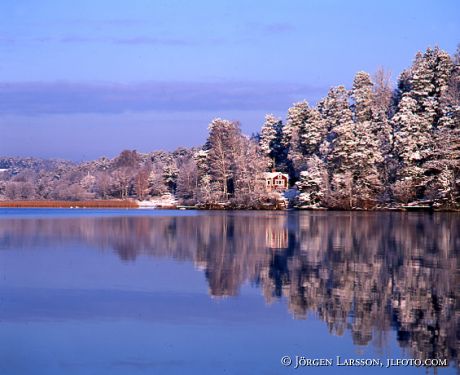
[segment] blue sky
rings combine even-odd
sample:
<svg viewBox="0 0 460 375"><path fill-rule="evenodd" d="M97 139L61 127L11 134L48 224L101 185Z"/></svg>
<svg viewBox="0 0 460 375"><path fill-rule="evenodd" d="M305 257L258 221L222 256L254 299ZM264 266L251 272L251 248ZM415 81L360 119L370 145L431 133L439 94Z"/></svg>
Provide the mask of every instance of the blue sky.
<svg viewBox="0 0 460 375"><path fill-rule="evenodd" d="M306 1L151 1L143 0L53 1L2 0L0 6L0 155L54 157L84 160L106 155L113 156L125 148L147 151L203 144L209 122L214 116L240 120L244 131L250 133L259 130L265 113L273 112L283 118L291 102L306 99L313 104L326 93L330 86L341 84L349 86L355 73L361 69L373 73L380 65L391 71L393 79L410 64L416 52L437 44L452 54L460 40L460 2L456 1Z"/></svg>

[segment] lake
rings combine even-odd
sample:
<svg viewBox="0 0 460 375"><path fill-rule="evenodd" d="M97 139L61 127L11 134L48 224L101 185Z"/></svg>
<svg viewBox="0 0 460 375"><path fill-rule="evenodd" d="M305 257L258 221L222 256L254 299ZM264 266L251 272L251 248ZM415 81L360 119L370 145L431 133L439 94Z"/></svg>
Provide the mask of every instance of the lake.
<svg viewBox="0 0 460 375"><path fill-rule="evenodd" d="M459 213L343 212L249 212L62 209L0 209L0 375L22 374L271 374L303 373L318 374L353 373L427 373L427 369L407 359L444 361L448 367L428 368L428 373L453 374L458 372L460 341L460 218ZM375 360L373 366L344 366L349 359ZM390 358L396 366L386 367Z"/></svg>

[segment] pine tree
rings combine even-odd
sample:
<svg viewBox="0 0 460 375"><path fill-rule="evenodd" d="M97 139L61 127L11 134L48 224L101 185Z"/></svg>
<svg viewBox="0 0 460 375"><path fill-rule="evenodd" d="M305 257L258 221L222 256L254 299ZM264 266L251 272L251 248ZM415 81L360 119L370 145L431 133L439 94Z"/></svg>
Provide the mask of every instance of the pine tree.
<svg viewBox="0 0 460 375"><path fill-rule="evenodd" d="M282 144L283 130L283 125L281 119L277 118L273 114L269 114L265 116L265 121L263 125L261 130L259 143L261 151L266 157L270 158L272 167L278 166L283 162L285 157L283 148Z"/></svg>
<svg viewBox="0 0 460 375"><path fill-rule="evenodd" d="M430 123L431 127L436 127L439 120L442 115L442 104L440 99L448 89L448 85L453 66L452 61L448 53L437 48L428 48L424 54L418 53L412 66L409 80L410 90L408 94L417 101L417 111L420 116Z"/></svg>
<svg viewBox="0 0 460 375"><path fill-rule="evenodd" d="M369 74L360 70L355 76L353 84L353 88L351 94L352 98L354 102L353 108L354 112L354 118L355 122L360 122L371 121L373 117L373 106L374 102L373 83Z"/></svg>
<svg viewBox="0 0 460 375"><path fill-rule="evenodd" d="M398 173L399 178L411 179L416 178L420 179L423 175L422 163L432 155L433 140L431 134L431 124L420 116L417 111L417 101L407 94L404 94L398 107L398 111L392 119L395 125L395 151L398 156L400 161L400 165Z"/></svg>
<svg viewBox="0 0 460 375"><path fill-rule="evenodd" d="M436 204L442 207L455 208L460 207L460 45L452 59L453 65L447 88L441 97L441 103L443 114L439 121L435 135L436 151L436 160L427 164L436 175L430 187L429 193L437 200Z"/></svg>
<svg viewBox="0 0 460 375"><path fill-rule="evenodd" d="M338 208L369 207L375 206L377 200L382 191L383 184L379 168L383 161L381 150L381 143L375 130L375 125L373 121L374 98L373 93L373 84L368 74L360 71L355 78L351 95L353 104L350 108L348 99L349 95L343 87L336 88L321 104L321 112L325 115L330 127L329 139L331 139L328 150L326 148L331 192L329 196L333 205Z"/></svg>
<svg viewBox="0 0 460 375"><path fill-rule="evenodd" d="M311 108L307 111L305 120L299 130L299 142L298 147L304 156L320 155L320 146L327 134L327 124L322 117L319 111L315 108Z"/></svg>
<svg viewBox="0 0 460 375"><path fill-rule="evenodd" d="M303 101L294 104L288 111L287 121L283 131L283 144L287 152L287 161L289 174L294 181L303 174L304 176L309 167L308 162L311 157L320 154L320 147L327 133L327 126L318 110L314 108L310 108L307 102ZM307 189L305 182L297 185L302 195L304 188ZM311 204L306 201L308 193L306 193L302 196L304 200L302 204Z"/></svg>
<svg viewBox="0 0 460 375"><path fill-rule="evenodd" d="M333 133L335 128L352 120L352 113L349 106L349 93L344 86L338 86L330 89L326 98L325 98L318 103L318 109L327 124L327 131Z"/></svg>
<svg viewBox="0 0 460 375"><path fill-rule="evenodd" d="M327 193L328 181L327 169L325 164L318 156L314 155L307 160L307 170L301 171L299 180L296 185L300 193L297 198L297 205L301 207L317 208L326 205L325 198Z"/></svg>
<svg viewBox="0 0 460 375"><path fill-rule="evenodd" d="M298 173L300 168L304 167L302 153L299 147L301 130L308 116L309 106L305 100L301 102L298 102L288 109L287 119L282 131L282 147L284 148L285 162L285 168L282 168L294 179L298 177Z"/></svg>
<svg viewBox="0 0 460 375"><path fill-rule="evenodd" d="M311 156L320 154L320 147L327 133L326 123L321 116L317 109L307 107L303 113L303 120L296 129L291 140L288 158L292 163L295 178L299 176L300 172L306 170L307 166L307 161Z"/></svg>
<svg viewBox="0 0 460 375"><path fill-rule="evenodd" d="M282 139L282 143L285 148L289 150L291 144L293 139L298 136L298 130L301 126L305 119L309 106L307 101L301 101L303 102L298 102L288 109L287 119L286 124L283 129Z"/></svg>
<svg viewBox="0 0 460 375"><path fill-rule="evenodd" d="M405 88L393 119L395 135L394 149L398 167L396 175L397 180L394 189L396 195L421 199L426 198L437 198L432 193L440 183L438 178L444 169L437 161L439 156L436 150L440 148L438 144L442 138L449 137L447 129L449 125L446 116L446 107L444 100L448 91L453 69L452 60L448 54L437 47L433 49L428 49L424 54L418 53L408 74L404 78L406 83L398 85ZM409 195L408 191L412 191Z"/></svg>
<svg viewBox="0 0 460 375"><path fill-rule="evenodd" d="M347 139L347 135L351 132L353 124L353 115L349 105L349 93L344 86L339 86L329 90L328 96L319 103L318 107L321 114L326 123L328 134L320 148L321 154L324 159L327 163L328 175L328 179L330 182L330 191L327 198L331 200L336 200L337 195L343 191L343 186L339 186L338 181L342 179L339 177L348 173L348 161L349 148L352 146ZM328 201L328 205L332 202Z"/></svg>

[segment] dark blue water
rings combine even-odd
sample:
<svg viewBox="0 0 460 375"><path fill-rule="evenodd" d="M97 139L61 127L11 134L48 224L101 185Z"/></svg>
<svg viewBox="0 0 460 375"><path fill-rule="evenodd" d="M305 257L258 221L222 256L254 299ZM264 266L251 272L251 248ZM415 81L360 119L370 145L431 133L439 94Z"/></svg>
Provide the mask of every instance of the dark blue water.
<svg viewBox="0 0 460 375"><path fill-rule="evenodd" d="M273 374L300 373L319 374L344 373L436 373L433 368L410 366L386 367L388 359L440 359L449 365L435 369L440 374L457 374L460 344L460 215L452 213L421 214L396 213L220 212L67 209L0 209L0 374ZM337 355L344 359L379 359L383 367L337 366ZM332 366L295 368L296 357L333 360ZM281 365L281 357L289 355L294 362L288 367Z"/></svg>

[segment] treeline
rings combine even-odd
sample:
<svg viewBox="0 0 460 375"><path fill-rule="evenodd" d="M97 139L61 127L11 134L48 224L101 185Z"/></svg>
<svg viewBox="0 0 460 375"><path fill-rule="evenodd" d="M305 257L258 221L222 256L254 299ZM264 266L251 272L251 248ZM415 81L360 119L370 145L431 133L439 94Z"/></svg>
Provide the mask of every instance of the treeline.
<svg viewBox="0 0 460 375"><path fill-rule="evenodd" d="M388 76L382 69L372 78L368 73L360 72L355 75L352 90L347 90L342 86L332 88L326 97L315 107L310 107L307 102L296 103L289 109L286 124L271 115L267 116L261 133L260 142L264 154L274 159L277 168L287 171L296 183L299 193L297 205L312 207L325 207L342 209L369 208L427 200L439 207L450 208L459 206L460 168L460 50L452 57L437 47L417 54L412 66L400 75L396 90L392 90Z"/></svg>
<svg viewBox="0 0 460 375"><path fill-rule="evenodd" d="M267 114L260 134L250 137L243 135L238 122L218 118L210 122L208 140L201 149L179 149L171 153L159 152L144 154L126 150L112 160L105 158L83 164L52 163L43 168L12 168L19 161L12 159L0 159L0 184L0 196L4 199L58 199L65 200L127 198L147 199L171 193L182 204L206 207L255 208L272 206L283 197L264 188L263 173L274 169L289 174L292 188L289 197L291 205L308 208L371 209L421 203L444 209L460 208L460 48L453 57L439 48L428 49L423 53L418 53L412 65L399 76L396 90L391 87L389 74L380 69L372 78L367 72L357 72L350 91L343 86L332 87L327 96L313 108L305 101L294 104L288 111L286 121Z"/></svg>
<svg viewBox="0 0 460 375"><path fill-rule="evenodd" d="M3 199L19 200L30 199L63 200L118 199L136 198L142 200L150 197L163 195L177 190L179 170L185 171L187 162L193 158L196 150L181 148L172 153L158 151L147 154L141 154L135 151L127 150L123 151L114 159L103 158L93 161L77 164L64 161L56 161L50 164L40 160L21 159L15 158L0 158L0 189L0 194Z"/></svg>

